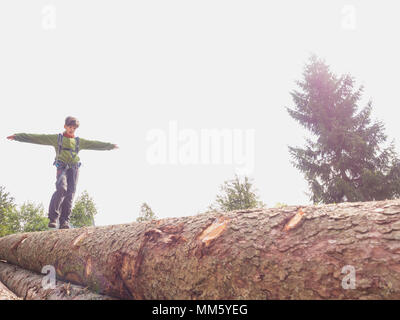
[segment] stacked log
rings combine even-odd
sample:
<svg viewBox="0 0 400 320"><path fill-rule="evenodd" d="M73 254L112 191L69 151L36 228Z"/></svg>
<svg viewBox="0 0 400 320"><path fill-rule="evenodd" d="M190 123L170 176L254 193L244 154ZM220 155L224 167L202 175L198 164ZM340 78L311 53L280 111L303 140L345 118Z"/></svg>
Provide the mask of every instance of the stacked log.
<svg viewBox="0 0 400 320"><path fill-rule="evenodd" d="M7 263L0 261L0 281L1 281L13 290L12 294L26 300L113 300L113 298L103 295L96 294L85 288L58 280L53 283L50 279L44 278L44 276L35 273Z"/></svg>
<svg viewBox="0 0 400 320"><path fill-rule="evenodd" d="M1 282L0 283L0 300L19 300L21 299L12 292Z"/></svg>

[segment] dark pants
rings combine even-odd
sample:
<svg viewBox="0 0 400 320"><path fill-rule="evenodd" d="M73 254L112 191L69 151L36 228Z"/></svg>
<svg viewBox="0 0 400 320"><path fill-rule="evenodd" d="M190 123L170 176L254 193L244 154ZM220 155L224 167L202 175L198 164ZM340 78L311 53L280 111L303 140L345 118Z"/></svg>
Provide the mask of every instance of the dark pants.
<svg viewBox="0 0 400 320"><path fill-rule="evenodd" d="M73 199L75 194L79 173L79 167L74 168L62 169L57 169L56 182L56 190L53 195L49 207L49 217L50 221L55 222L59 217L59 224L61 225L69 222L70 216L71 215Z"/></svg>

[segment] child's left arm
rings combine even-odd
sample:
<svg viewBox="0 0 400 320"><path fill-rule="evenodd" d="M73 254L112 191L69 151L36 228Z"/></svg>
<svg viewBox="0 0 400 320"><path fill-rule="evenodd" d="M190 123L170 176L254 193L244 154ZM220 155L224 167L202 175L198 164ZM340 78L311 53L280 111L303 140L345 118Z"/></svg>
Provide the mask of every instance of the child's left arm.
<svg viewBox="0 0 400 320"><path fill-rule="evenodd" d="M98 141L92 140L88 140L80 138L79 145L79 150L111 150L117 148L118 148L115 144Z"/></svg>

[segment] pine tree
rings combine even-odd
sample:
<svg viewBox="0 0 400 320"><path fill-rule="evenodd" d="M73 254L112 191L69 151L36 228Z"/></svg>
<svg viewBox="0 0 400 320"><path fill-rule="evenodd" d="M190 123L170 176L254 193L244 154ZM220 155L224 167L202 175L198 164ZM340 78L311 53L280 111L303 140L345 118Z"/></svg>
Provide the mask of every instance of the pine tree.
<svg viewBox="0 0 400 320"><path fill-rule="evenodd" d="M5 191L5 187L4 186L0 186L0 237L8 234L12 233L12 229L11 231L8 221L9 221L8 217L14 213L16 209L16 205L14 201L15 201L13 197L11 197L9 193Z"/></svg>
<svg viewBox="0 0 400 320"><path fill-rule="evenodd" d="M387 137L384 133L384 124L380 121L371 122L372 101L368 102L366 106L359 111L359 104L364 87L355 88L355 79L347 74L339 77L332 73L326 62L312 55L309 62L305 67L302 80L295 82L301 89L292 91L291 95L295 105L294 109L286 108L290 115L304 127L311 132L316 139L306 139L306 148L289 147L289 152L294 161L291 161L294 166L304 173L310 188L309 199L315 203L337 203L345 201L367 201L392 199L400 196L400 161L395 151L394 139L386 149L380 145L386 141Z"/></svg>
<svg viewBox="0 0 400 320"><path fill-rule="evenodd" d="M0 186L0 223L1 223L5 213L9 208L15 207L15 205L14 198L10 196L9 192L6 192L4 186Z"/></svg>
<svg viewBox="0 0 400 320"><path fill-rule="evenodd" d="M143 203L141 207L140 214L140 216L135 220L138 222L151 221L149 220L157 219L157 217L156 215L151 208L147 203Z"/></svg>
<svg viewBox="0 0 400 320"><path fill-rule="evenodd" d="M253 186L253 184L246 175L243 180L236 174L234 179L225 181L220 188L221 192L216 198L215 203L209 206L209 210L231 211L234 210L242 210L254 208L261 208L266 207L264 203L258 199L257 190Z"/></svg>

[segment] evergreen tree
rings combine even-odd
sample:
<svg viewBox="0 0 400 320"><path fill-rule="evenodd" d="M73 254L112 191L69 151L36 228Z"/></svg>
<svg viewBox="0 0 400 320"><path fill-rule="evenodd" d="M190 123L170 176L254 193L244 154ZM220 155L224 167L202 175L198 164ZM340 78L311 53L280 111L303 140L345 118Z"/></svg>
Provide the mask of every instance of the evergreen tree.
<svg viewBox="0 0 400 320"><path fill-rule="evenodd" d="M12 198L9 193L5 191L5 187L4 186L0 186L0 210L4 209L3 208L15 205L13 196Z"/></svg>
<svg viewBox="0 0 400 320"><path fill-rule="evenodd" d="M10 209L10 208L15 207L14 199L15 198L11 197L9 193L5 191L5 187L1 186L0 187L0 225L3 221L5 213Z"/></svg>
<svg viewBox="0 0 400 320"><path fill-rule="evenodd" d="M1 186L0 187L0 237L8 234L12 233L8 224L8 218L12 213L15 208L14 198L10 196L10 194L9 193L5 191L5 187Z"/></svg>
<svg viewBox="0 0 400 320"><path fill-rule="evenodd" d="M138 222L150 221L151 220L157 219L157 217L156 215L151 208L147 203L143 203L140 210L140 216L135 220Z"/></svg>
<svg viewBox="0 0 400 320"><path fill-rule="evenodd" d="M85 189L78 198L75 203L71 213L70 222L73 227L95 226L94 218L97 213L97 209L95 204L93 200Z"/></svg>
<svg viewBox="0 0 400 320"><path fill-rule="evenodd" d="M359 104L363 91L363 87L355 88L355 79L348 74L338 77L330 71L329 66L322 60L313 55L305 67L302 80L296 82L300 89L292 91L291 95L295 105L294 109L286 108L290 115L313 134L316 140L306 139L307 143L305 148L289 147L290 154L293 159L292 164L304 173L311 191L309 195L311 200L315 203L337 203L345 201L366 201L392 199L400 196L400 161L394 149L394 139L386 149L380 145L388 139L384 133L384 124L380 121L371 122L372 101L368 102L366 106L359 111Z"/></svg>
<svg viewBox="0 0 400 320"><path fill-rule="evenodd" d="M252 183L246 175L243 180L236 174L234 179L225 181L220 188L221 192L216 198L215 203L209 206L210 210L228 211L237 210L242 210L254 208L261 208L266 207L264 203L258 199L257 190L255 190Z"/></svg>

